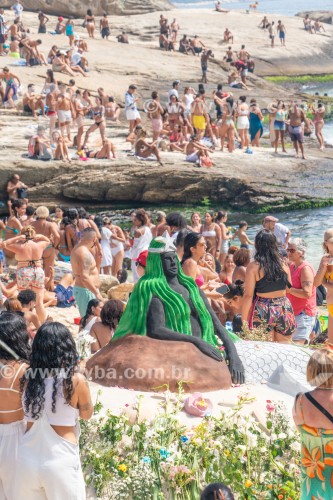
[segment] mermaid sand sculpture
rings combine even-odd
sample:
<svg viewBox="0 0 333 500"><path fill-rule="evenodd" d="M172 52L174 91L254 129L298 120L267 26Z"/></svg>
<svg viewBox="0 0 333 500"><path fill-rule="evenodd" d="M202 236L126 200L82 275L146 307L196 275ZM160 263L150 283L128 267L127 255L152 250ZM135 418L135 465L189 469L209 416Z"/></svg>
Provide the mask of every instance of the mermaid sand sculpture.
<svg viewBox="0 0 333 500"><path fill-rule="evenodd" d="M189 390L216 390L230 387L231 382L244 384L244 369L233 342L219 321L203 293L199 289L192 278L185 275L182 271L175 247L169 235L166 233L161 237L153 239L149 248L145 274L135 286L112 341L88 361L87 368L91 379L103 385L114 385L141 390L152 390L158 386L168 385L171 390L177 390L177 382L187 383ZM224 357L218 347L222 341Z"/></svg>

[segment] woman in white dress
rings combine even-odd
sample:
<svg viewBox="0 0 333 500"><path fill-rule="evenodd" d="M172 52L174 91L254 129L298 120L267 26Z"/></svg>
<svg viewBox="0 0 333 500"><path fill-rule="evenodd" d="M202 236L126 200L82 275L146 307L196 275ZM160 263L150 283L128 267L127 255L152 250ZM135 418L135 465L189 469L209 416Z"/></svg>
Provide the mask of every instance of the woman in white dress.
<svg viewBox="0 0 333 500"><path fill-rule="evenodd" d="M100 232L101 236L101 242L100 240L102 251L101 274L111 275L112 267L112 261L111 242L112 232L108 228L103 225L103 220L101 216L96 216L94 220Z"/></svg>
<svg viewBox="0 0 333 500"><path fill-rule="evenodd" d="M134 230L134 238L133 245L131 251L131 258L132 260L131 267L133 275L133 281L137 282L139 278L136 267L136 261L133 259L137 259L140 253L148 249L150 243L152 239L152 234L150 229L147 225L148 221L148 218L144 209L138 209L135 213L133 220Z"/></svg>

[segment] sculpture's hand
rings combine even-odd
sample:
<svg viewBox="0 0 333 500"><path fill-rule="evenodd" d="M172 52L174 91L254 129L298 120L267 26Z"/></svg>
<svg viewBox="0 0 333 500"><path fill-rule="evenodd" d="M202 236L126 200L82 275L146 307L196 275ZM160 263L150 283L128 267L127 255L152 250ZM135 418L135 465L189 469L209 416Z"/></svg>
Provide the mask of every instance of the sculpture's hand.
<svg viewBox="0 0 333 500"><path fill-rule="evenodd" d="M222 361L222 357L220 352L214 347L206 342L202 340L197 338L193 338L193 344L204 354L208 356L217 361Z"/></svg>
<svg viewBox="0 0 333 500"><path fill-rule="evenodd" d="M236 358L232 356L228 358L229 364L229 370L231 375L232 381L235 384L244 384L245 382L245 373L243 365L241 361L238 357L238 355Z"/></svg>

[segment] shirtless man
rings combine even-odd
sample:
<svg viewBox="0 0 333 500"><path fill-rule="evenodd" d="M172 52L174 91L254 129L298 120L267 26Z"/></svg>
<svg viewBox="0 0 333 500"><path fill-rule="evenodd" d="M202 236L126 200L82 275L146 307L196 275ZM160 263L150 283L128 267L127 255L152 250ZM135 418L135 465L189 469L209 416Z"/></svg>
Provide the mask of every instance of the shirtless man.
<svg viewBox="0 0 333 500"><path fill-rule="evenodd" d="M275 30L274 21L268 25L268 30L269 36L271 43L271 47L274 48L275 36Z"/></svg>
<svg viewBox="0 0 333 500"><path fill-rule="evenodd" d="M248 225L246 221L241 221L239 224L239 228L234 234L231 239L233 240L236 238L238 238L241 244L241 248L245 248L248 249L250 244L251 245L255 245L254 244L248 237L246 233L247 228L248 230Z"/></svg>
<svg viewBox="0 0 333 500"><path fill-rule="evenodd" d="M234 38L231 32L227 27L224 32L224 41L225 43L229 43L233 44Z"/></svg>
<svg viewBox="0 0 333 500"><path fill-rule="evenodd" d="M128 36L124 30L120 35L116 36L118 42L120 43L124 43L128 44L129 43Z"/></svg>
<svg viewBox="0 0 333 500"><path fill-rule="evenodd" d="M30 64L30 59L33 58L38 60L40 64L48 65L45 56L40 51L39 53L38 47L42 44L42 40L38 39L39 40L31 40L27 38L21 40L21 44L27 49L26 61L28 67Z"/></svg>
<svg viewBox="0 0 333 500"><path fill-rule="evenodd" d="M173 41L176 42L177 38L178 30L179 32L180 27L178 23L175 18L174 18L170 28L171 28L171 36Z"/></svg>
<svg viewBox="0 0 333 500"><path fill-rule="evenodd" d="M58 101L58 91L55 84L50 84L49 88L49 92L46 96L46 105L48 108L47 115L50 121L50 136L52 136L53 132L54 131L57 119Z"/></svg>
<svg viewBox="0 0 333 500"><path fill-rule="evenodd" d="M199 55L206 47L203 42L199 39L197 35L195 35L193 39L191 41L191 46L193 47L195 54L197 54Z"/></svg>
<svg viewBox="0 0 333 500"><path fill-rule="evenodd" d="M15 37L18 37L19 31L19 20L17 19L15 19L13 23L9 28L8 31L10 35L10 40L13 41L14 41Z"/></svg>
<svg viewBox="0 0 333 500"><path fill-rule="evenodd" d="M210 157L209 156L209 152L212 153L214 151L206 147L201 144L199 139L197 136L193 135L194 136L191 136L189 141L186 146L185 151L186 157L186 161L192 163L200 163L200 158L204 156Z"/></svg>
<svg viewBox="0 0 333 500"><path fill-rule="evenodd" d="M108 41L110 34L109 20L108 22L107 14L105 13L100 21L100 27L101 35L104 40L105 37Z"/></svg>
<svg viewBox="0 0 333 500"><path fill-rule="evenodd" d="M64 137L67 130L67 137L69 142L71 142L70 129L70 125L72 121L72 111L71 113L72 105L70 95L66 93L66 88L63 83L60 88L60 93L57 97L57 106L59 125L61 132Z"/></svg>
<svg viewBox="0 0 333 500"><path fill-rule="evenodd" d="M214 58L214 55L211 49L207 50L205 49L202 54L201 57L202 78L202 83L207 83L207 78L208 62L210 58Z"/></svg>
<svg viewBox="0 0 333 500"><path fill-rule="evenodd" d="M45 117L44 103L44 99L42 95L36 94L34 84L29 84L26 92L23 97L23 107L24 111L33 115L34 119L37 119L37 113L41 108L42 112L42 116Z"/></svg>
<svg viewBox="0 0 333 500"><path fill-rule="evenodd" d="M153 137L153 141L157 141L159 138L163 128L162 114L164 113L163 107L160 104L158 92L153 91L151 96L153 101L149 101L148 107L147 112L148 110L148 117L151 119L152 123Z"/></svg>
<svg viewBox="0 0 333 500"><path fill-rule="evenodd" d="M327 32L326 31L323 24L318 20L317 19L314 23L313 27L315 32L316 33L320 33L321 29L323 32Z"/></svg>
<svg viewBox="0 0 333 500"><path fill-rule="evenodd" d="M229 63L233 62L234 60L233 52L231 46L229 46L227 51L226 52L226 56L224 58L225 61Z"/></svg>
<svg viewBox="0 0 333 500"><path fill-rule="evenodd" d="M109 101L109 97L105 92L105 90L101 87L100 86L97 90L98 94L102 101L102 105L105 106L107 105Z"/></svg>
<svg viewBox="0 0 333 500"><path fill-rule="evenodd" d="M301 151L302 159L306 159L304 153L304 140L302 126L302 122L307 123L306 117L302 109L301 110L296 102L295 101L289 111L288 120L289 118L289 123L288 130L296 152L296 158L298 158L299 152L299 148Z"/></svg>
<svg viewBox="0 0 333 500"><path fill-rule="evenodd" d="M286 29L284 25L281 20L278 21L277 30L279 37L281 45L281 46L285 46L285 41Z"/></svg>
<svg viewBox="0 0 333 500"><path fill-rule="evenodd" d="M186 34L184 34L182 39L180 40L179 45L179 52L183 53L187 55L191 54L195 55L195 52L193 47L191 46Z"/></svg>
<svg viewBox="0 0 333 500"><path fill-rule="evenodd" d="M156 142L148 143L146 139L146 132L144 129L137 127L135 131L135 153L136 157L145 159L151 156L155 156L159 164L163 166L160 156L159 151L157 147Z"/></svg>
<svg viewBox="0 0 333 500"><path fill-rule="evenodd" d="M245 48L245 45L243 45L242 44L241 49L238 55L238 59L244 62L245 64L250 57L250 55Z"/></svg>
<svg viewBox="0 0 333 500"><path fill-rule="evenodd" d="M206 129L206 125L209 121L206 105L204 101L205 95L204 91L201 91L194 100L191 105L191 123L196 132L197 137L199 142L203 137Z"/></svg>
<svg viewBox="0 0 333 500"><path fill-rule="evenodd" d="M71 254L71 261L72 269L75 279L75 283L73 290L74 296L82 318L86 313L88 302L94 298L103 301L102 297L99 290L100 283L99 274L95 259L93 253L98 243L96 232L92 228L88 227L82 231L81 239L77 245L75 245Z"/></svg>

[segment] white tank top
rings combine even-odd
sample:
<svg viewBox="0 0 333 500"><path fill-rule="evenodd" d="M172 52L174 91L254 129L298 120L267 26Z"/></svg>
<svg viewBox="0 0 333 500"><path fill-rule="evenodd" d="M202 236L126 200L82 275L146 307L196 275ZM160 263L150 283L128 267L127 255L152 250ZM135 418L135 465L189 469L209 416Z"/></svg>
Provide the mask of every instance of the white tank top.
<svg viewBox="0 0 333 500"><path fill-rule="evenodd" d="M52 376L44 379L45 387L45 401L43 410L46 415L50 425L74 427L79 416L79 410L66 403L63 393L63 387L62 380L59 380L57 391L55 413L52 412L52 404L53 380ZM29 422L33 422L38 419L32 418L31 414L25 412L25 419ZM23 397L25 403L25 394Z"/></svg>
<svg viewBox="0 0 333 500"><path fill-rule="evenodd" d="M132 259L137 258L142 251L147 250L149 246L152 239L152 235L151 231L149 227L145 226L144 234L139 238L134 238L134 241L133 246L131 250L131 257Z"/></svg>

